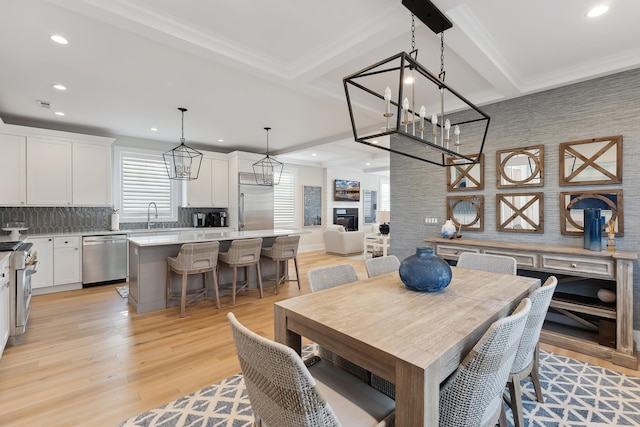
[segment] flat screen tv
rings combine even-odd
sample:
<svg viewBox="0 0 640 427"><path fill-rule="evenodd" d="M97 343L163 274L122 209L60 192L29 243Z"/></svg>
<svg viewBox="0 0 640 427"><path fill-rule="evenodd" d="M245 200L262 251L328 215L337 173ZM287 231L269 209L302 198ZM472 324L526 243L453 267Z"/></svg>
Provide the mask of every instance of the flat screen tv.
<svg viewBox="0 0 640 427"><path fill-rule="evenodd" d="M334 201L349 201L356 202L360 201L360 181L344 180L336 179L334 186Z"/></svg>

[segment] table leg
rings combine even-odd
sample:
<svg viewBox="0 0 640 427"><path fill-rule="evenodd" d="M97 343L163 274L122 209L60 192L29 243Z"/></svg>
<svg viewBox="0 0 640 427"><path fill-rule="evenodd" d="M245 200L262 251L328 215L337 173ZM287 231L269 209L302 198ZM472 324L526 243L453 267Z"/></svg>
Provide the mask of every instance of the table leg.
<svg viewBox="0 0 640 427"><path fill-rule="evenodd" d="M286 310L276 305L274 307L274 337L275 341L286 345L292 348L301 356L301 336L287 329L287 323Z"/></svg>
<svg viewBox="0 0 640 427"><path fill-rule="evenodd" d="M432 366L426 369L422 369L410 364L398 360L396 367L396 425L409 427L418 426L438 426L439 420L439 384L437 371Z"/></svg>

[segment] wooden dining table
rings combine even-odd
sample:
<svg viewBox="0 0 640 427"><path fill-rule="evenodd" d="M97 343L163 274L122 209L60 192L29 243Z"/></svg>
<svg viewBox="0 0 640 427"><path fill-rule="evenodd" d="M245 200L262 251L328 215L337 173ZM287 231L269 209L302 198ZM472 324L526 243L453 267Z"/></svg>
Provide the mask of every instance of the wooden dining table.
<svg viewBox="0 0 640 427"><path fill-rule="evenodd" d="M396 272L277 302L275 306L275 339L301 353L302 336L332 351L396 385L396 424L403 427L420 426L437 426L439 419L439 386L455 369L494 321L509 314L530 291L540 286L540 279L521 276L505 275L461 268L452 267L453 277L448 287L439 292L415 292L406 288Z"/></svg>

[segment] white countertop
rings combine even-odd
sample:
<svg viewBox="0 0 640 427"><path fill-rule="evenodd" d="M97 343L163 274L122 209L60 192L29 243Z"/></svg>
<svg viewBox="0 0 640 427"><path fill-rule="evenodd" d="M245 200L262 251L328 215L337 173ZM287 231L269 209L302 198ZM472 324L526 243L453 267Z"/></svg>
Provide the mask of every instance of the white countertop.
<svg viewBox="0 0 640 427"><path fill-rule="evenodd" d="M20 240L28 241L29 238L55 237L76 236L117 235L127 234L128 236L133 235L171 233L190 231L197 231L204 230L207 232L217 232L234 230L230 227L205 227L201 228L187 227L181 228L153 228L149 229L145 228L135 229L126 229L114 231L108 230L79 231L75 232L61 232L39 233L24 233L20 235ZM9 235L0 237L0 241L10 241Z"/></svg>
<svg viewBox="0 0 640 427"><path fill-rule="evenodd" d="M275 229L265 230L243 231L238 232L234 231L219 231L209 228L204 228L200 229L193 229L193 231L184 231L178 234L158 234L146 236L143 235L139 236L129 237L128 241L140 247L157 246L202 242L209 241L224 241L262 237L263 238L306 233L304 231L288 229Z"/></svg>

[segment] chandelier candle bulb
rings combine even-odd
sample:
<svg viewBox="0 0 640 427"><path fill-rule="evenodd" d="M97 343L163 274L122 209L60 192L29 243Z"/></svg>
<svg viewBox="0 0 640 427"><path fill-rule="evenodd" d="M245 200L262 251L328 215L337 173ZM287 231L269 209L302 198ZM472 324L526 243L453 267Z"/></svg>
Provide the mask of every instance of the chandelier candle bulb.
<svg viewBox="0 0 640 427"><path fill-rule="evenodd" d="M422 105L419 111L420 119L420 125L419 130L421 133L421 138L425 138L424 137L423 133L425 128L424 125L424 120L426 116L426 109L424 105Z"/></svg>
<svg viewBox="0 0 640 427"><path fill-rule="evenodd" d="M407 130L407 125L409 121L408 119L409 111L409 102L408 98L405 97L403 101L403 106L402 104L404 115L404 119L402 123L405 125L405 133Z"/></svg>
<svg viewBox="0 0 640 427"><path fill-rule="evenodd" d="M459 153L460 139L460 129L459 125L456 125L454 128L455 142L456 148L456 152Z"/></svg>
<svg viewBox="0 0 640 427"><path fill-rule="evenodd" d="M390 106L392 95L391 89L387 86L385 90L385 93L384 98L386 102L386 111L384 115L384 117L390 118L389 117L393 116L393 115L390 110Z"/></svg>
<svg viewBox="0 0 640 427"><path fill-rule="evenodd" d="M437 137L437 122L438 122L436 113L435 115L434 113L431 118L432 126L432 135L434 138Z"/></svg>
<svg viewBox="0 0 640 427"><path fill-rule="evenodd" d="M448 148L450 139L450 126L451 128L450 120L446 118L444 126L445 132L444 139L447 144L447 148Z"/></svg>

